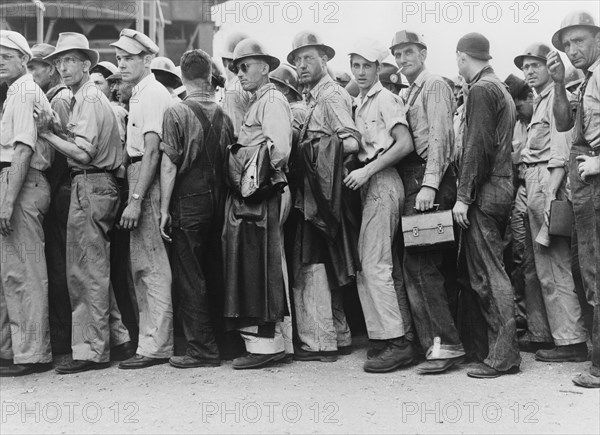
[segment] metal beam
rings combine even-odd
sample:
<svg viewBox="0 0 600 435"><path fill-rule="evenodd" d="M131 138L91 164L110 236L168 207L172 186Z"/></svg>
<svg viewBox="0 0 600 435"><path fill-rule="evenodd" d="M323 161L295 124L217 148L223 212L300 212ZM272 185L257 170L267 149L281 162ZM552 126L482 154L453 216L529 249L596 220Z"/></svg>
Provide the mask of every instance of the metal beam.
<svg viewBox="0 0 600 435"><path fill-rule="evenodd" d="M144 31L144 0L136 0L136 30L143 33Z"/></svg>

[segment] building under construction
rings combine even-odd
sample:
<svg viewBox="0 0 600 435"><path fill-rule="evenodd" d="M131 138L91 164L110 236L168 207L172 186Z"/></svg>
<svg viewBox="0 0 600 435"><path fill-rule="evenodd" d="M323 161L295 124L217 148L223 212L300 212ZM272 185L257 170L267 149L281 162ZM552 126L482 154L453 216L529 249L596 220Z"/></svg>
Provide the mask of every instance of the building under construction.
<svg viewBox="0 0 600 435"><path fill-rule="evenodd" d="M42 42L55 45L60 32L78 32L84 34L90 42L90 48L98 50L102 60L108 60L114 63L114 49L108 45L118 39L120 30L124 28L130 28L142 31L156 41L160 48L159 55L169 57L178 65L180 56L188 49L200 48L212 55L213 37L217 29L211 15L211 8L227 0L127 0L66 0L50 1L32 0L26 1L2 0L0 7L0 28L17 31L25 36L31 45Z"/></svg>

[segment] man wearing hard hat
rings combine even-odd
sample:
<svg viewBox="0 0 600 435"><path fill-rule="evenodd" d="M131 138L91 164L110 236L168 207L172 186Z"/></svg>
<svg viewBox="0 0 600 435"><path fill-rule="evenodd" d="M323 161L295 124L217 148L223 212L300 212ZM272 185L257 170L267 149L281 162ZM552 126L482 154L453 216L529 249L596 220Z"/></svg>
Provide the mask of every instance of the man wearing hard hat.
<svg viewBox="0 0 600 435"><path fill-rule="evenodd" d="M338 354L348 354L351 350L351 336L343 308L342 287L353 282L358 268L355 234L359 229L354 227L347 211L342 205L341 190L344 172L343 157L358 153L360 136L352 118L352 101L350 95L327 73L327 62L334 57L335 51L321 40L320 36L310 31L302 31L293 38L292 50L287 57L289 63L295 65L300 81L308 92L306 100L309 107L309 115L300 137L300 151L303 155L302 184L295 206L304 214L299 228L297 252L301 254L294 259L295 275L293 295L295 302L298 335L300 343L295 349L295 360L332 362L337 360ZM316 201L320 194L319 189L329 189L334 193L330 201ZM315 146L318 150L321 162L317 167L311 164L309 156Z"/></svg>
<svg viewBox="0 0 600 435"><path fill-rule="evenodd" d="M229 67L236 72L243 90L253 95L239 131L238 143L228 151L227 176L229 191L225 207L225 224L223 230L223 240L225 276L225 319L239 331L245 343L248 354L233 360L233 369L254 369L285 358L293 353L288 298L288 284L282 228L292 205L284 171L290 154L292 135L292 116L288 101L269 80L269 72L278 68L280 61L266 52L264 45L249 37L238 44L233 53L233 62Z"/></svg>
<svg viewBox="0 0 600 435"><path fill-rule="evenodd" d="M390 49L401 71L408 80L409 86L400 93L407 108L407 116L414 143L414 150L400 162L399 167L405 190L404 215L412 215L433 210L434 204L439 204L439 209L448 210L453 206L456 196L456 177L450 162L454 144L453 116L455 103L452 90L442 77L431 73L426 69L427 47L422 35L403 29L395 34ZM462 359L465 353L450 311L445 282L450 278L444 262L446 256L441 249L423 252L405 251L403 261L404 279L418 337L428 361L418 367L421 374L444 372ZM439 346L434 346L434 341L440 341Z"/></svg>
<svg viewBox="0 0 600 435"><path fill-rule="evenodd" d="M146 34L130 29L122 29L119 40L109 44L115 48L116 56L123 80L134 85L129 107L126 150L128 158L127 176L129 187L129 200L120 220L120 227L130 231L130 260L139 311L139 341L136 355L118 365L123 369L139 369L166 362L173 354L173 314L171 294L172 275L166 248L160 234L160 181L159 170L160 154L159 145L161 140L164 112L174 103L167 89L156 80L150 69L152 60L160 49Z"/></svg>
<svg viewBox="0 0 600 435"><path fill-rule="evenodd" d="M527 47L524 53L514 58L515 66L523 71L526 80L536 93L533 116L529 125L527 143L521 154L526 194L527 212L531 235L535 248L531 246L545 308L540 311L546 313L555 348L551 349L539 349L535 356L539 361L554 362L583 361L587 360L587 344L588 334L584 325L582 310L576 292L571 270L571 255L570 240L560 237L550 238L548 234L548 219L551 202L556 199L567 200L566 181L566 168L569 158L569 150L571 135L567 132L558 132L552 109L555 91L546 63L550 48L544 44L536 43Z"/></svg>
<svg viewBox="0 0 600 435"><path fill-rule="evenodd" d="M576 111L572 112L565 86L565 67L558 52L554 51L548 55L547 65L554 83L555 93L553 108L557 129L563 131L574 130L569 163L569 178L575 219L572 246L577 249L579 266L588 303L594 307L592 334L592 364L589 372L577 375L573 380L575 384L590 388L600 388L600 264L598 260L600 256L600 27L596 25L592 16L585 12L573 12L563 19L561 27L553 36L552 41L554 47L565 53L574 67L582 70L586 76L579 89L577 100Z"/></svg>
<svg viewBox="0 0 600 435"><path fill-rule="evenodd" d="M404 187L395 165L414 150L413 141L409 131L404 105L400 97L385 89L379 80L383 60L388 54L387 48L375 40L364 38L353 44L353 50L349 53L351 70L360 90L356 102L355 121L361 136L358 158L362 167L351 172L345 177L344 182L348 188L361 191L362 221L358 243L358 250L361 268L357 275L357 288L364 314L369 338L383 344L374 350L363 366L365 371L375 373L387 372L412 363L416 356L412 343L412 321L402 277L402 271L395 242L399 226L404 197Z"/></svg>
<svg viewBox="0 0 600 435"><path fill-rule="evenodd" d="M227 76L227 82L224 90L223 105L225 112L232 120L234 127L234 134L237 139L239 131L245 114L250 103L251 94L243 89L236 74L231 71L230 67L233 62L233 53L238 43L245 39L249 38L249 35L241 32L235 32L228 36L225 45L225 50L221 57Z"/></svg>
<svg viewBox="0 0 600 435"><path fill-rule="evenodd" d="M27 65L33 55L25 38L17 32L0 29L0 81L6 82L9 86L0 121L2 133L0 143L0 243L4 253L0 268L0 358L12 364L0 367L0 376L19 376L51 369L52 356L50 344L48 302L48 282L46 262L43 249L44 243L43 221L50 205L50 187L44 172L51 165L52 153L48 144L37 132L34 117L34 105L38 104L51 111L50 105L44 93L27 72ZM36 249L36 256L28 253L31 249Z"/></svg>

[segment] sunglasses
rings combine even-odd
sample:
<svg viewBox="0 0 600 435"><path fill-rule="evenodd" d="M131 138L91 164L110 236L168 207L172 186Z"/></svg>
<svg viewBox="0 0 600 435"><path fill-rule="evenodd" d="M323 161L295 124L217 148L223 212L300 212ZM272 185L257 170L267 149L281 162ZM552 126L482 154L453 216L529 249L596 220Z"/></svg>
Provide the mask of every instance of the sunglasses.
<svg viewBox="0 0 600 435"><path fill-rule="evenodd" d="M248 71L250 66L258 63L256 62L243 62L233 66L233 72L237 74L239 72L237 71L242 71L242 73L246 74Z"/></svg>

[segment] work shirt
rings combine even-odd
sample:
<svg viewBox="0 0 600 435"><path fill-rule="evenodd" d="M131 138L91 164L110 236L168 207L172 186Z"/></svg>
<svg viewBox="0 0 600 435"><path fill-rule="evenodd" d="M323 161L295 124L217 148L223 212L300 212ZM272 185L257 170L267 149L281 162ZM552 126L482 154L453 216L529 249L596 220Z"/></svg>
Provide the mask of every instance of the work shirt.
<svg viewBox="0 0 600 435"><path fill-rule="evenodd" d="M160 150L178 167L178 176L184 175L202 154L205 147L204 140L204 129L192 109L185 104L178 103L167 109L164 116L163 127L163 139L160 145ZM184 101L192 101L201 103L209 120L213 117L218 106L208 94L197 91L187 95ZM233 127L230 119L225 114L221 130L221 142L224 146L231 145L233 138Z"/></svg>
<svg viewBox="0 0 600 435"><path fill-rule="evenodd" d="M513 101L502 82L497 78L491 66L485 66L473 79L469 84L470 89L465 104L465 126L463 142L463 149L458 180L457 200L467 204L472 204L476 199L480 189L493 176L511 178L513 173L511 156L513 135L516 118L516 109Z"/></svg>
<svg viewBox="0 0 600 435"><path fill-rule="evenodd" d="M44 172L51 165L53 151L49 143L45 140L38 136L37 129L33 115L35 102L41 104L45 110L51 110L50 104L46 96L39 86L34 82L31 74L24 74L9 86L2 111L0 123L0 162L12 162L15 146L20 143L31 148L33 152L30 162L30 167Z"/></svg>
<svg viewBox="0 0 600 435"><path fill-rule="evenodd" d="M262 86L252 95L248 109L244 117L239 133L238 143L243 146L256 146L267 141L272 166L276 171L284 169L288 161L291 149L292 133L292 116L289 104L284 95L270 82Z"/></svg>
<svg viewBox="0 0 600 435"><path fill-rule="evenodd" d="M144 136L148 133L155 133L162 139L162 133L163 119L165 111L174 104L174 102L168 90L156 80L154 74L149 74L140 81L133 89L132 95L129 104L129 117L127 127L127 152L130 157L138 157L143 156L145 151Z"/></svg>
<svg viewBox="0 0 600 435"><path fill-rule="evenodd" d="M514 130L512 144L512 160L514 165L518 165L523 162L522 153L525 148L527 144L527 126L524 122L519 119L517 119Z"/></svg>
<svg viewBox="0 0 600 435"><path fill-rule="evenodd" d="M341 140L353 136L360 144L360 135L352 118L352 99L346 90L343 88L327 74L326 75L308 92L306 101L309 108L309 113L313 111L308 123L307 132L307 137L312 138L326 136L331 136L336 133Z"/></svg>
<svg viewBox="0 0 600 435"><path fill-rule="evenodd" d="M84 169L97 168L111 171L118 168L122 162L122 149L117 122L110 103L102 91L95 85L93 81L89 80L74 94L72 110L67 127L69 137L74 144L92 158L88 164L84 164L67 157L67 162L72 169Z"/></svg>
<svg viewBox="0 0 600 435"><path fill-rule="evenodd" d="M225 87L222 105L225 112L231 119L234 127L234 133L235 137L238 137L240 128L247 110L250 104L251 93L243 89L238 77L234 76L231 80L228 80Z"/></svg>
<svg viewBox="0 0 600 435"><path fill-rule="evenodd" d="M431 74L424 69L409 87L402 90L400 94L407 107L407 116L412 135L416 153L427 162L422 185L431 187L437 190L450 162L453 151L455 134L453 127L453 116L456 104L453 92L449 85L439 76Z"/></svg>
<svg viewBox="0 0 600 435"><path fill-rule="evenodd" d="M558 132L555 125L555 120L553 112L554 85L551 81L539 94L535 96L533 104L534 109L532 119L528 128L526 148L522 152L522 162L527 164L548 163L548 168L562 167L566 166L569 159L571 135L570 132ZM551 150L554 149L554 156Z"/></svg>
<svg viewBox="0 0 600 435"><path fill-rule="evenodd" d="M356 98L357 106L355 114L356 126L360 133L362 138L358 154L359 160L364 163L374 160L378 155L387 151L393 144L395 140L391 133L394 127L398 125L404 125L408 128L408 123L405 115L406 111L403 103L400 97L385 89L379 80L367 93L364 97L360 96Z"/></svg>
<svg viewBox="0 0 600 435"><path fill-rule="evenodd" d="M46 91L46 95L50 103L51 107L57 114L65 131L67 126L70 114L70 104L73 94L67 86L61 83Z"/></svg>

